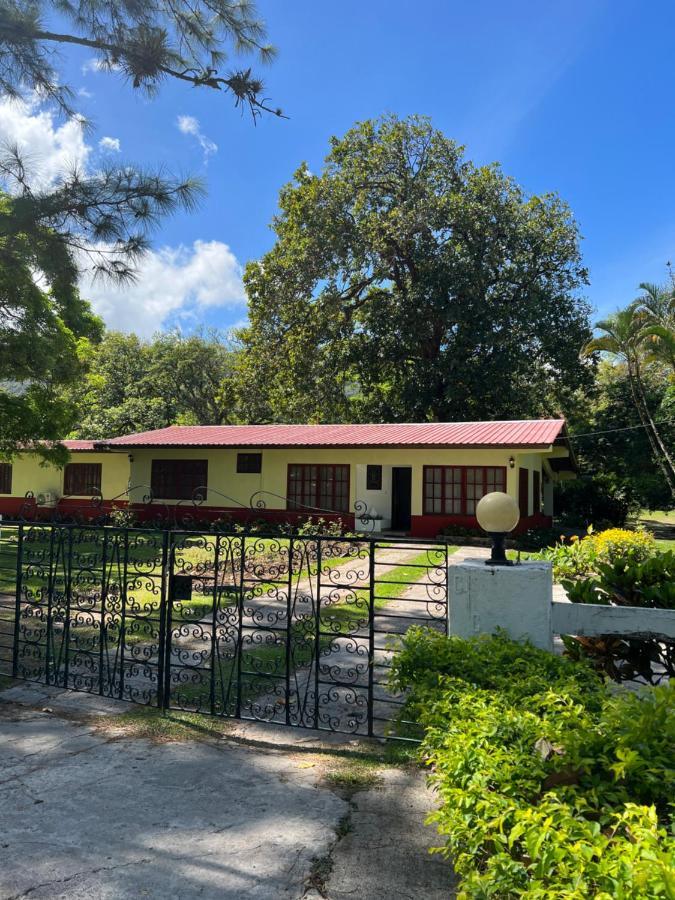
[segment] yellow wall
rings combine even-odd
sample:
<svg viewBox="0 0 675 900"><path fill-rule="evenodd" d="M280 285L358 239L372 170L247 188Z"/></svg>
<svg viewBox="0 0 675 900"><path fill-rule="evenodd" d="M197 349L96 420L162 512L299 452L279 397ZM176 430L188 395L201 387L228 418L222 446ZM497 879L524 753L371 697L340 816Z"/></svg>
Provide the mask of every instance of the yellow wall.
<svg viewBox="0 0 675 900"><path fill-rule="evenodd" d="M542 461L551 451L525 453L508 449L490 450L376 449L265 449L247 448L243 450L186 448L182 449L136 449L131 452L73 452L71 462L100 462L102 466L102 491L104 499L125 498L128 485L132 485L131 502L141 502L150 491L152 459L206 459L208 463L208 505L220 507L248 506L252 496L260 497L269 509L285 509L287 489L287 468L290 463L350 464L350 511L358 499L386 517L391 509L391 466L412 467L412 515L422 515L423 466L427 465L504 466L507 473L507 492L518 500L518 469L523 466L529 470L529 513L533 509L532 486L532 471L542 469ZM58 497L63 496L63 470L43 463L35 454L23 453L13 459L12 497L23 496L30 490L35 494L49 492ZM261 474L237 474L236 469L237 452L263 452L262 470ZM383 465L383 492L365 491L365 467L368 463ZM515 467L509 467L509 457L514 457ZM554 455L561 455L557 447Z"/></svg>
<svg viewBox="0 0 675 900"><path fill-rule="evenodd" d="M272 449L246 448L242 450L189 448L185 449L133 449L131 469L131 483L134 488L133 497L139 503L150 487L152 459L204 459L208 461L208 506L248 506L251 497L257 490L269 509L284 509L287 490L287 466L291 463L350 464L350 507L352 511L357 498L377 507L377 498L374 492L365 497L357 495L357 490L365 485L365 475L357 477L357 465L412 466L412 515L422 515L423 466L428 465L505 466L507 471L507 492L518 500L518 465L541 469L541 458L546 452L522 454L516 450L502 449L497 450L369 449ZM258 474L236 474L236 452L263 452L262 472ZM387 494L388 476L384 471L383 486ZM508 461L513 455L516 466L511 470ZM387 510L377 509L385 515Z"/></svg>
<svg viewBox="0 0 675 900"><path fill-rule="evenodd" d="M21 497L31 490L36 495L40 493L52 493L57 499L63 496L64 469L43 464L42 459L31 452L16 455L12 461L12 497ZM129 462L127 454L96 452L73 452L69 461L76 463L102 463L102 493L105 499L111 499L126 492L129 476Z"/></svg>

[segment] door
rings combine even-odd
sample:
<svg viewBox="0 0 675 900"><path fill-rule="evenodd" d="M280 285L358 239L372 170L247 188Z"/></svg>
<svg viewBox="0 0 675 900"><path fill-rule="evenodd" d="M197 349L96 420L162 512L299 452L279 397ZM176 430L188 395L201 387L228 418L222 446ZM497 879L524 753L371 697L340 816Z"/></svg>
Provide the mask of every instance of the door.
<svg viewBox="0 0 675 900"><path fill-rule="evenodd" d="M408 467L393 467L392 472L392 518L391 527L395 530L409 530L411 525L411 499L412 469Z"/></svg>
<svg viewBox="0 0 675 900"><path fill-rule="evenodd" d="M526 518L529 514L529 469L525 468L519 468L519 489L518 493L520 514L521 518Z"/></svg>

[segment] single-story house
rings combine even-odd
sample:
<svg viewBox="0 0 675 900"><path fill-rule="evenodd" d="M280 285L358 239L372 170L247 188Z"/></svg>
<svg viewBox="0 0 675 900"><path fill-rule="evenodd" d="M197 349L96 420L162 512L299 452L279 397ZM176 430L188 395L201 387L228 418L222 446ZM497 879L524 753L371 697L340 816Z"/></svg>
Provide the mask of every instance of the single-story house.
<svg viewBox="0 0 675 900"><path fill-rule="evenodd" d="M482 494L496 490L506 491L518 501L521 512L520 529L550 525L553 513L553 486L556 481L575 477L576 466L563 419L457 423L309 425L176 426L99 441L65 441L72 459L63 469L42 465L34 453L22 452L10 463L0 463L0 515L13 519L35 505L34 516L56 506L60 513L98 514L114 506L135 508L140 519L177 506L202 520L250 518L252 514L275 521L313 517L340 518L350 527L405 532L418 537L434 536L449 525L476 527L475 507ZM89 504L91 496L98 496L98 507ZM36 499L25 502L28 491Z"/></svg>

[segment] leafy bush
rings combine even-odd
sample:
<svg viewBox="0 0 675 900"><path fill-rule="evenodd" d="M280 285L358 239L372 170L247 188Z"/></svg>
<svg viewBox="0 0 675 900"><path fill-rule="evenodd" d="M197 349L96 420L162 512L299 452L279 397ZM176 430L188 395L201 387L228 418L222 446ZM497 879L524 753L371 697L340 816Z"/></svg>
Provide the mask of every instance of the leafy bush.
<svg viewBox="0 0 675 900"><path fill-rule="evenodd" d="M562 580L571 602L622 606L675 609L675 551L655 552L653 556L641 561L639 555L628 555L609 562L596 561L594 575L579 579ZM654 684L666 677L675 678L675 642L661 637L622 637L602 635L595 637L569 637L564 639L568 651L578 658L587 657L617 681L640 678Z"/></svg>
<svg viewBox="0 0 675 900"><path fill-rule="evenodd" d="M583 540L591 545L597 558L603 561L611 562L629 556L633 562L645 560L656 553L657 547L654 537L651 533L640 530L634 531L618 528L614 528L596 533L591 532Z"/></svg>
<svg viewBox="0 0 675 900"><path fill-rule="evenodd" d="M299 520L292 529L294 533L300 536L323 536L336 537L351 536L353 533L346 529L344 522L340 519L327 520L322 517L315 520L311 517L306 518L308 519Z"/></svg>
<svg viewBox="0 0 675 900"><path fill-rule="evenodd" d="M675 898L675 838L673 834L675 783L671 752L675 741L675 686L648 689L643 696L627 692L611 697L589 667L498 636L465 641L411 628L394 660L392 674L395 688L405 690L426 732L421 751L432 769L431 779L438 792L441 806L431 816L445 842L440 851L450 858L461 880L459 898L636 898Z"/></svg>
<svg viewBox="0 0 675 900"><path fill-rule="evenodd" d="M539 551L553 545L559 540L564 540L564 536L560 535L560 528L550 527L545 528L537 528L529 529L514 536L517 548L521 550L530 551Z"/></svg>
<svg viewBox="0 0 675 900"><path fill-rule="evenodd" d="M640 503L625 483L621 483L611 476L598 474L591 477L583 477L561 483L557 491L556 508L561 523L577 526L586 527L594 523L598 525L622 526L632 514L638 513Z"/></svg>
<svg viewBox="0 0 675 900"><path fill-rule="evenodd" d="M552 562L555 581L559 581L587 576L596 571L599 564L626 558L636 562L644 561L658 552L656 541L651 533L639 530L635 531L615 528L595 533L590 525L587 534L581 539L575 534L568 540L564 535L560 535L558 542L540 552L536 557Z"/></svg>
<svg viewBox="0 0 675 900"><path fill-rule="evenodd" d="M440 536L444 537L482 539L489 540L488 536L484 530L479 527L470 527L455 525L451 524L443 528L440 532Z"/></svg>
<svg viewBox="0 0 675 900"><path fill-rule="evenodd" d="M114 504L107 516L110 525L117 528L130 528L136 526L138 517L136 511L127 507L115 506Z"/></svg>

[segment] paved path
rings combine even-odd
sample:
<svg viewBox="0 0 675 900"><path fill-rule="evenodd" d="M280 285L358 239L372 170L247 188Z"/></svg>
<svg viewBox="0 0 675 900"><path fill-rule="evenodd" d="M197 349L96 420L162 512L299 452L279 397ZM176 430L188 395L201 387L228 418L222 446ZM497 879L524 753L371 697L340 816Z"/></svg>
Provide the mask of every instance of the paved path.
<svg viewBox="0 0 675 900"><path fill-rule="evenodd" d="M419 770L384 769L381 785L347 799L330 790L325 780L326 745L312 732L239 724L221 738L160 744L116 734L113 716L130 705L78 695L79 712L99 713L98 725L78 718L72 694L48 688L22 685L0 694L0 808L3 812L0 845L0 899L5 900L94 900L224 898L358 898L362 900L421 897L430 900L453 897L449 867L427 853L436 840L434 832L422 823L434 801Z"/></svg>

